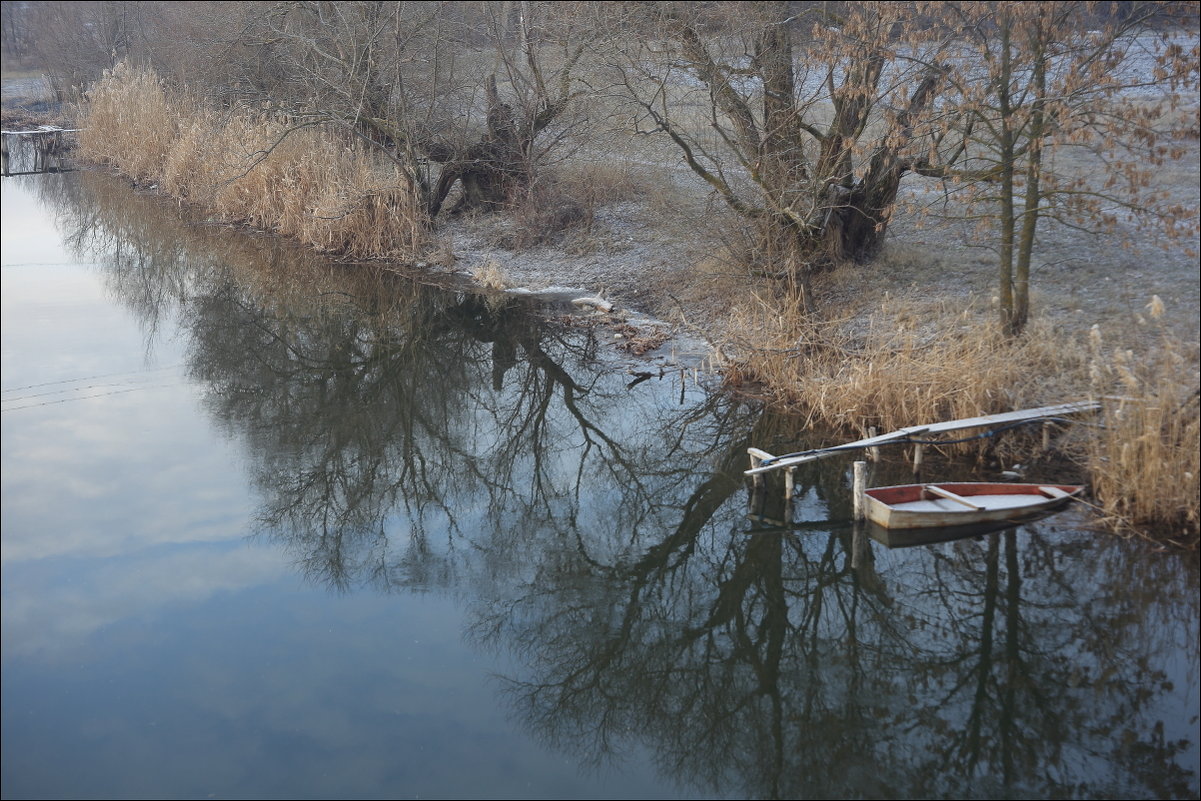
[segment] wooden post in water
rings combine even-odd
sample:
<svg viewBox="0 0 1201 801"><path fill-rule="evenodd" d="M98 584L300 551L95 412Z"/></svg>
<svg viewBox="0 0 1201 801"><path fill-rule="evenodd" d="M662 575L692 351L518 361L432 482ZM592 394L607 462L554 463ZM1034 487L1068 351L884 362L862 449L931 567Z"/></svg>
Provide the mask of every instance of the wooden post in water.
<svg viewBox="0 0 1201 801"><path fill-rule="evenodd" d="M1047 452L1050 447L1050 437L1053 424L1048 421L1043 423L1042 428L1042 452Z"/></svg>
<svg viewBox="0 0 1201 801"><path fill-rule="evenodd" d="M772 454L757 448L749 447L747 451L751 461L752 469L759 467L765 461L775 458ZM763 485L763 474L759 473L752 476L754 483L759 486Z"/></svg>
<svg viewBox="0 0 1201 801"><path fill-rule="evenodd" d="M761 514L765 481L762 473L752 475L752 485L748 500L748 514ZM772 458L771 454L753 447L748 447L748 453L752 470L756 468L766 459Z"/></svg>
<svg viewBox="0 0 1201 801"><path fill-rule="evenodd" d="M913 473L915 478L920 476L921 469L923 458L923 446L920 442L914 445L913 458Z"/></svg>
<svg viewBox="0 0 1201 801"><path fill-rule="evenodd" d="M878 462L880 458L880 452L879 447L873 445L868 448L868 455L870 460L874 462ZM873 426L868 429L869 438L874 438L879 435L877 427Z"/></svg>
<svg viewBox="0 0 1201 801"><path fill-rule="evenodd" d="M794 467L788 467L785 472L785 481L784 516L785 524L789 526L793 521Z"/></svg>
<svg viewBox="0 0 1201 801"><path fill-rule="evenodd" d="M865 477L866 467L866 462L862 461L855 461L853 464L853 516L856 521L862 521L866 515Z"/></svg>

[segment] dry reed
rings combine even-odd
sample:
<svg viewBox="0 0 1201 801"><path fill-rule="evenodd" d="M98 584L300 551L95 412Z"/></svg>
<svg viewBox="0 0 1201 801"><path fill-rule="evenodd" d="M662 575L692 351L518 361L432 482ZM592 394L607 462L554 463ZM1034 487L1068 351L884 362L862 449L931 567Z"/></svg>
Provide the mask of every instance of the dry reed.
<svg viewBox="0 0 1201 801"><path fill-rule="evenodd" d="M487 259L481 264L475 267L472 272L474 280L483 287L495 290L504 290L509 284L500 265L493 259Z"/></svg>
<svg viewBox="0 0 1201 801"><path fill-rule="evenodd" d="M1197 547L1201 518L1201 414L1198 395L1197 348L1165 335L1158 348L1146 357L1136 358L1131 351L1104 352L1098 330L1094 329L1091 345L1094 351L1090 374L1098 392L1115 391L1122 393L1105 404L1104 426L1088 443L1088 466L1097 503L1112 527L1185 547Z"/></svg>
<svg viewBox="0 0 1201 801"><path fill-rule="evenodd" d="M379 258L414 259L430 245L429 220L402 173L386 159L335 129L297 126L293 121L245 109L219 114L185 92L169 90L152 71L121 64L89 90L81 116L80 150L83 157L110 167L142 184L152 184L173 197L205 205L225 220L289 236L320 251L362 259Z"/></svg>
<svg viewBox="0 0 1201 801"><path fill-rule="evenodd" d="M782 306L761 302L756 310L743 309L736 328L748 333L741 342L758 344L735 349L742 352L735 369L737 381L758 383L772 400L808 415L812 421L860 432L874 426L886 431L926 420L959 418L999 412L1030 399L1029 375L1062 375L1065 370L1079 370L1083 355L1053 344L1038 332L1016 341L1000 336L993 325L980 323L971 313L923 312L924 324L900 322L905 313L895 307L878 313L860 331L839 323L818 323L802 312L795 297Z"/></svg>
<svg viewBox="0 0 1201 801"><path fill-rule="evenodd" d="M115 168L137 182L146 183L161 180L168 151L177 136L177 111L168 100L163 84L152 71L134 68L123 62L119 64L88 91L80 121L79 148L84 157Z"/></svg>

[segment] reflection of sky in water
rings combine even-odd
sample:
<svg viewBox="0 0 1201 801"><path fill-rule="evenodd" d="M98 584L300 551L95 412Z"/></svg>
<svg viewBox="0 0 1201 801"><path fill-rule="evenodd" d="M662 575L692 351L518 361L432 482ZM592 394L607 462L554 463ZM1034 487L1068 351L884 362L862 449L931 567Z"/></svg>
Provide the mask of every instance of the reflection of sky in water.
<svg viewBox="0 0 1201 801"><path fill-rule="evenodd" d="M359 593L331 603L329 596L285 581L255 590L241 590L116 622L72 656L79 668L58 670L16 660L5 662L5 773L20 774L20 783L5 781L5 795L37 796L40 788L53 787L57 795L94 796L98 787L115 797L151 796L166 789L174 797L467 797L520 794L526 777L536 776L547 797L573 797L595 792L594 782L577 777L573 763L549 758L507 725L476 655L461 641L458 612L450 601L418 596L402 599ZM630 766L634 787L645 781L645 767ZM629 794L615 778L607 786L617 796ZM8 693L12 685L21 687L22 698ZM363 637L364 629L387 635Z"/></svg>
<svg viewBox="0 0 1201 801"><path fill-rule="evenodd" d="M4 271L4 284L7 289L10 280L19 279L16 269L10 271L10 266L21 265L72 264L74 260L69 256L51 217L42 206L31 200L32 182L45 179L40 176L33 178L5 178L2 182L2 204L0 210L3 231L1 252Z"/></svg>
<svg viewBox="0 0 1201 801"><path fill-rule="evenodd" d="M180 345L162 336L148 346L135 320L107 302L97 268L70 263L56 231L47 227L45 212L14 179L4 179L3 278L3 528L4 592L3 633L5 654L72 653L83 639L111 624L181 601L202 601L220 590L234 590L277 578L283 568L277 555L241 544L250 504L242 477L228 467L237 463L234 448L214 436L197 412L195 390L182 379Z"/></svg>
<svg viewBox="0 0 1201 801"><path fill-rule="evenodd" d="M170 329L148 340L132 315L109 301L97 267L75 263L33 192L33 181L5 179L3 183L3 762L4 797L108 796L467 797L485 795L548 797L666 794L646 761L636 756L616 772L592 776L512 730L489 675L507 667L499 657L482 656L462 641L462 614L455 602L422 594L399 596L366 592L340 597L302 580L280 547L248 538L254 509L237 441L215 433L194 385L185 377L183 344Z"/></svg>
<svg viewBox="0 0 1201 801"><path fill-rule="evenodd" d="M108 302L95 267L32 260L24 244L9 251L10 231L34 230L56 259L63 258L59 238L15 211L41 207L20 196L12 178L4 181L3 327L4 559L6 565L49 557L104 557L135 554L163 545L240 539L249 504L241 476L227 468L237 454L231 445L214 440L205 420L197 415L196 389L183 381L180 344L162 335L148 345L135 320Z"/></svg>

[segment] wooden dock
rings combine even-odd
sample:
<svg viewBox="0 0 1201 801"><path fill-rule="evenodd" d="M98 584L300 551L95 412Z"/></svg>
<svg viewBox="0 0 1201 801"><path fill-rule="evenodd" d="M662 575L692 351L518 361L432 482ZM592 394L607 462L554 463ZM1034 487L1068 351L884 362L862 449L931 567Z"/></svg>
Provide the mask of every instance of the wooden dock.
<svg viewBox="0 0 1201 801"><path fill-rule="evenodd" d="M1100 403L1095 401L1080 401L1044 407L908 427L889 433L870 437L841 445L815 449L801 453L776 456L757 448L747 448L751 459L751 468L745 471L745 475L754 476L776 470L794 468L799 465L850 450L867 449L889 444L901 444L911 441L914 437L936 435L943 433L978 428L991 428L1042 421L1048 421L1073 415L1095 412L1100 409Z"/></svg>
<svg viewBox="0 0 1201 801"><path fill-rule="evenodd" d="M845 444L776 456L754 447L747 448L752 466L743 473L752 478L753 487L748 499L749 511L753 513L765 499L764 474L778 470L784 470L784 519L791 524L795 468L800 465L849 451L867 449L873 452L878 446L910 443L914 445L913 464L915 475L920 471L923 444L939 444L926 438L949 432L977 429L1003 429L1029 423L1043 422L1043 448L1049 447L1050 424L1070 416L1096 412L1102 407L1098 401L1080 401L956 420L906 427L890 433L872 436ZM854 466L855 500L855 519L863 519L862 494L865 487L865 462L857 461Z"/></svg>
<svg viewBox="0 0 1201 801"><path fill-rule="evenodd" d="M0 130L0 172L6 177L64 171L62 153L66 149L63 135L79 133L81 129L65 129L57 126L43 125L35 129L23 130ZM13 152L10 142L15 141L19 142L27 137L32 144L33 152L31 156L20 156L20 148ZM14 157L22 163L21 168L14 171L12 161Z"/></svg>
<svg viewBox="0 0 1201 801"><path fill-rule="evenodd" d="M0 135L9 136L46 135L60 133L75 133L84 129L65 129L55 126L43 125L34 129L22 130L0 130Z"/></svg>

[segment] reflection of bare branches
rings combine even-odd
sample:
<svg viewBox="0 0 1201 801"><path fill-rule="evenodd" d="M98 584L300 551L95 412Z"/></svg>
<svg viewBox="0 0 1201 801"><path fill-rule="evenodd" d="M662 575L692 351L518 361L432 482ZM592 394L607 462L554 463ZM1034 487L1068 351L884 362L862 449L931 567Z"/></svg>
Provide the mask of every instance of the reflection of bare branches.
<svg viewBox="0 0 1201 801"><path fill-rule="evenodd" d="M188 229L156 203L109 190L100 175L46 191L77 246L97 255L113 291L151 327L178 315L189 337L190 374L205 385L211 416L241 441L262 500L262 533L290 549L305 575L343 591L367 583L382 589L450 587L473 595L473 639L520 655L521 673L504 680L515 710L530 729L556 746L601 761L634 742L651 746L665 772L715 793L765 797L1011 795L1195 796L1196 778L1182 769L1180 755L1192 747L1153 725L1155 706L1171 689L1165 662L1182 652L1194 683L1198 670L1196 564L1154 561L1121 541L1086 542L1036 527L926 548L858 554L850 528L747 534L740 499L746 444L793 436L792 424L715 394L684 404L650 380L628 390L623 378L594 371L595 344L581 333L543 326L520 301L495 301L306 262L281 246ZM848 517L843 471L815 465L797 472L798 501L833 519Z"/></svg>
<svg viewBox="0 0 1201 801"><path fill-rule="evenodd" d="M394 587L406 571L417 573L413 558L449 559L446 548L395 549L388 537L404 527L423 530L431 525L464 536L484 523L492 560L531 546L521 531L569 531L578 545L588 540L577 522L601 480L623 498L612 511L621 525L652 519L656 506L671 507L696 458L680 451L705 452L708 440L685 442L681 432L704 414L689 407L680 426L665 426L657 408L641 409L641 427L669 440L669 448L642 443L633 448L608 428L626 429L631 393L614 380L599 387L600 374L583 366L597 356L592 338L538 325L522 302L497 303L462 294L447 294L397 279L371 283L315 265L297 268L268 246L269 256L241 260L227 248L210 253L211 238L171 224L154 231L152 208L139 208L145 219L103 206L99 218L74 228L98 252L106 249L116 292L149 300L136 308L145 320L181 313L191 335L191 375L209 386L208 402L216 418L245 439L254 455L256 483L267 502L260 515L264 530L291 542L307 574L343 588L365 578Z"/></svg>
<svg viewBox="0 0 1201 801"><path fill-rule="evenodd" d="M1110 786L1071 755L1096 752L1096 690L1104 686L1113 721L1138 719L1151 695L1136 685L1143 656L1108 665L1126 680L1107 675L1103 684L1081 683L1080 663L1089 651L1112 642L1112 621L1096 626L1084 620L1062 594L1080 581L1067 584L1024 583L1021 574L1046 555L1062 568L1064 552L1029 530L990 536L986 542L944 545L940 573L887 572L865 585L849 566L849 543L839 535L760 535L747 539L710 535L693 538L686 553L660 541L622 569L600 570L578 559L546 558L571 569L544 573L497 608L493 598L483 608L477 634L510 643L530 662L533 679L511 679L506 686L520 715L548 741L598 760L613 756L631 736L651 742L665 770L704 790L763 797L956 794L985 781L1002 793L1037 794L1037 788L1100 780L1098 791ZM1185 746L1166 742L1160 726L1138 755L1156 760L1158 773L1140 765L1141 787L1188 788L1190 780L1174 761ZM1105 603L1092 591L1085 609ZM1188 580L1174 584L1187 594Z"/></svg>

